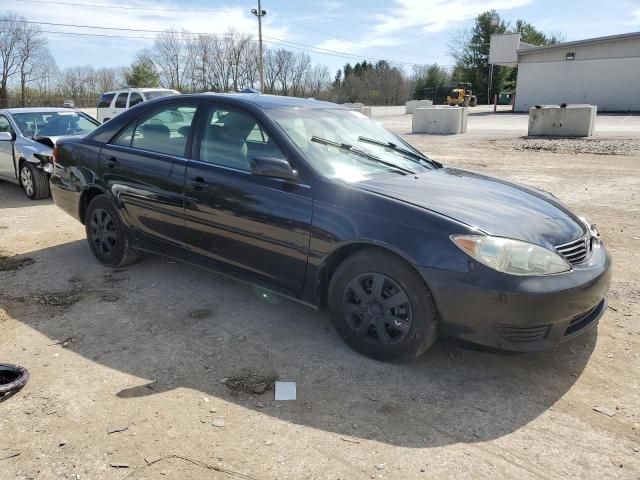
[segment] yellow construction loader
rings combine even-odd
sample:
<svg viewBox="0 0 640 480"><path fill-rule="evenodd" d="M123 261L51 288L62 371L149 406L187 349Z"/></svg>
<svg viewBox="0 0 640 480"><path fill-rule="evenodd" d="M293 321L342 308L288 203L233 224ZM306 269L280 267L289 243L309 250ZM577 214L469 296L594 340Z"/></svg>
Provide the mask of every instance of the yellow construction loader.
<svg viewBox="0 0 640 480"><path fill-rule="evenodd" d="M471 83L465 82L458 82L448 95L447 100L448 105L452 106L475 107L477 104L477 97L473 93L471 89Z"/></svg>

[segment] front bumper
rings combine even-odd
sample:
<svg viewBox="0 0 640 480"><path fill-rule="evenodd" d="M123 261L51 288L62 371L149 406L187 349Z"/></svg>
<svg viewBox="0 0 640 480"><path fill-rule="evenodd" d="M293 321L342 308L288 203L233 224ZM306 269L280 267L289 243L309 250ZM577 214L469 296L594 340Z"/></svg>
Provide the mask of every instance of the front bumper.
<svg viewBox="0 0 640 480"><path fill-rule="evenodd" d="M433 293L441 318L441 331L443 335L495 348L514 351L534 351L547 349L594 328L606 309L606 295L611 281L611 258L602 244L598 243L594 247L591 257L587 263L573 267L572 271L560 274L544 276L516 276L503 274L479 264L470 272L457 272L424 267L417 267Z"/></svg>

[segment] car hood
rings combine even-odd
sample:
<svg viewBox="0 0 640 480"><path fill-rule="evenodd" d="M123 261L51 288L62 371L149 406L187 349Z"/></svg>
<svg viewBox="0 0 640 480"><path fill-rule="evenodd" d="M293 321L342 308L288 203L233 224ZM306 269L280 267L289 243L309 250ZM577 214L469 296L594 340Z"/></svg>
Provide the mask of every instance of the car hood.
<svg viewBox="0 0 640 480"><path fill-rule="evenodd" d="M76 138L81 138L77 135L60 135L58 136L36 136L29 140L33 142L45 145L52 148L56 145L59 140L63 139Z"/></svg>
<svg viewBox="0 0 640 480"><path fill-rule="evenodd" d="M356 184L358 188L384 195L436 212L492 235L522 240L549 247L560 245L579 238L586 233L586 226L557 199L546 192L475 173L451 168L442 168L422 174L370 180Z"/></svg>

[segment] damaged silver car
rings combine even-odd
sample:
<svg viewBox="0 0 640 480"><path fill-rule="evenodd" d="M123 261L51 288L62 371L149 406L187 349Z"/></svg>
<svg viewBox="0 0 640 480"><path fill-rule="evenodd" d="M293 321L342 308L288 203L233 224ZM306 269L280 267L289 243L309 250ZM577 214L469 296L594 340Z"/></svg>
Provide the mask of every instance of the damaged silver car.
<svg viewBox="0 0 640 480"><path fill-rule="evenodd" d="M0 110L0 179L19 184L30 199L40 199L50 197L49 175L53 169L53 162L52 152L58 139L76 136L83 136L93 131L100 125L98 121L83 113L63 108L43 108L13 108Z"/></svg>

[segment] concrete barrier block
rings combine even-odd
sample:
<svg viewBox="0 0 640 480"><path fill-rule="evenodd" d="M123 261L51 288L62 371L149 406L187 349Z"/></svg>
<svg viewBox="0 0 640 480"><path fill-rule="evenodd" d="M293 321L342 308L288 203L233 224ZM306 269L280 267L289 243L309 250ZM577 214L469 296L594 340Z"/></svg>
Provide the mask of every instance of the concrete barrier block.
<svg viewBox="0 0 640 480"><path fill-rule="evenodd" d="M350 110L355 111L356 111L365 115L370 118L372 118L372 107L368 106L364 106L360 107L350 107Z"/></svg>
<svg viewBox="0 0 640 480"><path fill-rule="evenodd" d="M585 137L593 136L597 112L597 106L587 105L568 105L564 107L553 105L545 105L530 108L529 112L528 135L533 136Z"/></svg>
<svg viewBox="0 0 640 480"><path fill-rule="evenodd" d="M361 108L365 106L363 103L357 102L355 103L343 103L342 106L352 109L356 109Z"/></svg>
<svg viewBox="0 0 640 480"><path fill-rule="evenodd" d="M405 114L412 114L417 106L417 105L419 101L417 100L409 100L411 101L407 101L405 105Z"/></svg>
<svg viewBox="0 0 640 480"><path fill-rule="evenodd" d="M457 134L466 133L467 129L468 109L464 107L435 106L423 107L418 108L413 112L412 125L412 133L445 134Z"/></svg>
<svg viewBox="0 0 640 480"><path fill-rule="evenodd" d="M411 100L406 102L405 107L405 113L407 114L413 114L416 108L428 107L433 106L433 102L430 100Z"/></svg>

